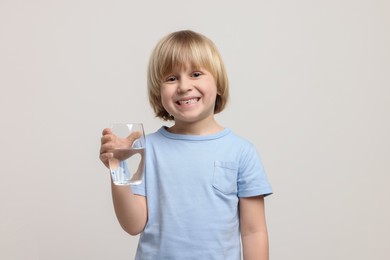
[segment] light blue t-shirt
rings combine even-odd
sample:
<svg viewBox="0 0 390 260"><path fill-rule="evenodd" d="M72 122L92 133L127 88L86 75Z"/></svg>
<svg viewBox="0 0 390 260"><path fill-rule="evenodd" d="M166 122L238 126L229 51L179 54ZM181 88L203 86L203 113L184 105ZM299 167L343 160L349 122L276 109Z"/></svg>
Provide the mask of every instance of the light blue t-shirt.
<svg viewBox="0 0 390 260"><path fill-rule="evenodd" d="M218 133L206 136L199 136L172 134L162 127L155 133L146 136L146 170L142 184L131 187L133 193L147 197L148 219L145 229L141 234L135 260L177 259L182 260L201 259L214 260L237 260L241 258L240 247L239 215L238 206L239 198L271 194L272 190L266 176L258 154L252 144L232 133L228 128Z"/></svg>

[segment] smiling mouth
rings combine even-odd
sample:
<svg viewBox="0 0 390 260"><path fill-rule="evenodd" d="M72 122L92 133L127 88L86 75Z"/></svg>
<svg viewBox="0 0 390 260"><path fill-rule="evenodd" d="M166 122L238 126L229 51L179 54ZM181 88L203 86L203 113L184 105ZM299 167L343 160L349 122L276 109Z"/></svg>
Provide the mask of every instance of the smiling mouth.
<svg viewBox="0 0 390 260"><path fill-rule="evenodd" d="M176 102L179 105L188 105L196 103L201 99L199 98L192 98L190 99L184 100L180 100Z"/></svg>

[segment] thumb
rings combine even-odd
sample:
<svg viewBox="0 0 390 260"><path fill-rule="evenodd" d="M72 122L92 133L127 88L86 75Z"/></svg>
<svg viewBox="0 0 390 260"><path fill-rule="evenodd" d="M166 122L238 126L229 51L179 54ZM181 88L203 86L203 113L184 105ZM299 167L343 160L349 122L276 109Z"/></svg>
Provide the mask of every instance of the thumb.
<svg viewBox="0 0 390 260"><path fill-rule="evenodd" d="M136 132L132 132L126 139L132 143L137 139L141 137L142 135L143 134L139 131L134 131Z"/></svg>

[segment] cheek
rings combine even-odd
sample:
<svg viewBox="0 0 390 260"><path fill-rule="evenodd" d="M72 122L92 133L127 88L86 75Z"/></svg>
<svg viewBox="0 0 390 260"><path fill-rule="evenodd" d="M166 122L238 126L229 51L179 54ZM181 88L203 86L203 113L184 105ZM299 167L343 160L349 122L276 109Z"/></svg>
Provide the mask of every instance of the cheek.
<svg viewBox="0 0 390 260"><path fill-rule="evenodd" d="M169 107L172 106L171 102L171 98L165 93L161 92L161 103L165 110L167 110L169 113Z"/></svg>
<svg viewBox="0 0 390 260"><path fill-rule="evenodd" d="M161 95L161 103L163 106L165 108L167 104L166 97L163 95Z"/></svg>
<svg viewBox="0 0 390 260"><path fill-rule="evenodd" d="M218 94L218 92L216 88L216 87L214 88L213 89L209 91L208 95L211 100L215 100Z"/></svg>

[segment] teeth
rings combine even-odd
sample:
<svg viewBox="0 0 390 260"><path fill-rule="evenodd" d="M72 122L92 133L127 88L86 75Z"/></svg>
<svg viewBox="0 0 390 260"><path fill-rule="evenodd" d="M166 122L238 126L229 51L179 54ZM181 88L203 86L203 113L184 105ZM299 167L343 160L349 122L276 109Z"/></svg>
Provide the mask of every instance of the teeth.
<svg viewBox="0 0 390 260"><path fill-rule="evenodd" d="M193 104L197 102L197 98L193 98L195 99L183 100L185 101L179 101L180 106L181 105L186 104L184 105Z"/></svg>

